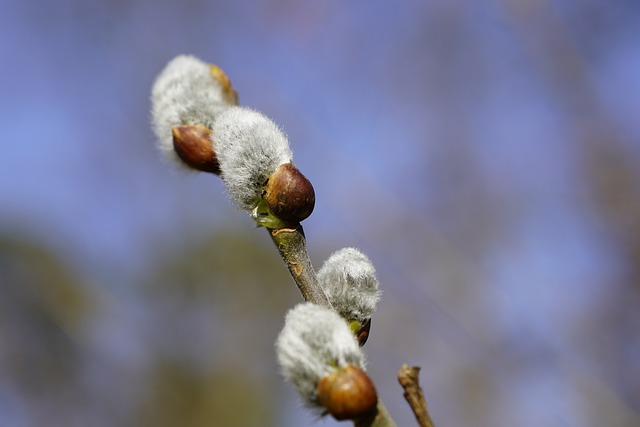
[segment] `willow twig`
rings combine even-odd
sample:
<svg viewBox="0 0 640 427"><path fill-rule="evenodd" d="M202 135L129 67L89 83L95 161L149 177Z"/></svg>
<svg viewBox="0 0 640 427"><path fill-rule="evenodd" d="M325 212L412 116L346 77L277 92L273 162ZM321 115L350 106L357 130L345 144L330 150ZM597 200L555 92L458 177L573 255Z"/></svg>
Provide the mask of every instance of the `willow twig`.
<svg viewBox="0 0 640 427"><path fill-rule="evenodd" d="M414 413L420 427L434 427L433 421L432 421L427 409L427 406L422 389L419 384L419 375L420 367L416 366L410 368L404 363L398 374L398 379L404 390L404 396Z"/></svg>
<svg viewBox="0 0 640 427"><path fill-rule="evenodd" d="M332 307L324 291L318 282L316 274L310 261L306 246L306 241L302 227L299 223L297 226L291 228L267 229L283 260L287 266L303 297L306 301L330 308Z"/></svg>

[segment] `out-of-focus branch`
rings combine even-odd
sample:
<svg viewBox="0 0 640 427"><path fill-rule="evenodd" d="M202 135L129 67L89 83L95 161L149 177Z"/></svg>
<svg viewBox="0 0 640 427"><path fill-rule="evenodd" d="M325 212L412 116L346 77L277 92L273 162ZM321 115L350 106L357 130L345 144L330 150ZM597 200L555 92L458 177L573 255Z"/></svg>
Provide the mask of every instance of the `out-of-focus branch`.
<svg viewBox="0 0 640 427"><path fill-rule="evenodd" d="M404 390L404 396L414 413L420 427L435 427L428 412L426 401L422 389L419 384L419 375L420 367L416 366L410 368L405 363L401 368L398 374L398 379Z"/></svg>

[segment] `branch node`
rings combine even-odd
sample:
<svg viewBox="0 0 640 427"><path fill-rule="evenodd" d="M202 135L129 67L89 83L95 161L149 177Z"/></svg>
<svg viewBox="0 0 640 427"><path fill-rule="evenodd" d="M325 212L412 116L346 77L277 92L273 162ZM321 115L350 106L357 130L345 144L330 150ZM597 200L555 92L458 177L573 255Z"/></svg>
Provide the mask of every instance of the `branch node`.
<svg viewBox="0 0 640 427"><path fill-rule="evenodd" d="M292 233L296 232L296 229L294 228L279 228L271 231L272 236L274 236L274 237L280 234L281 233Z"/></svg>

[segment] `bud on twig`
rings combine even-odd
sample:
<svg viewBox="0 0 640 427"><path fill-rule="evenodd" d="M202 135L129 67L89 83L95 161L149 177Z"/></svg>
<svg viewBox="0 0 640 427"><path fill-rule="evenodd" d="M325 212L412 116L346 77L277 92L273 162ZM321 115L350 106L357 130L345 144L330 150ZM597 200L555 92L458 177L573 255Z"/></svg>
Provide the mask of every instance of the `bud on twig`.
<svg viewBox="0 0 640 427"><path fill-rule="evenodd" d="M157 146L167 159L174 161L177 165L184 166L184 159L175 151L173 128L188 125L200 125L210 129L218 115L230 107L230 93L234 92L222 70L214 66L218 70L214 76L211 66L195 57L181 54L169 62L155 80L151 95L153 129L157 137ZM195 167L187 162L188 167Z"/></svg>
<svg viewBox="0 0 640 427"><path fill-rule="evenodd" d="M290 310L285 319L285 325L276 342L277 355L285 377L288 381L292 382L307 405L326 413L326 409L320 399L318 392L322 391L324 398L332 404L332 396L337 398L336 408L341 405L336 391L332 391L331 380L327 378L326 383L320 390L319 385L322 379L349 366L354 366L364 370L364 356L346 322L332 309L310 303L303 303ZM337 408L336 412L341 413Z"/></svg>
<svg viewBox="0 0 640 427"><path fill-rule="evenodd" d="M266 188L266 200L269 211L276 217L285 222L290 223L298 223L310 216L313 211L315 203L315 195L313 187L310 181L291 163L286 163L279 166L269 178Z"/></svg>
<svg viewBox="0 0 640 427"><path fill-rule="evenodd" d="M212 132L209 128L199 125L187 125L172 128L173 146L178 156L187 166L200 171L220 174L220 168L214 150L212 136Z"/></svg>
<svg viewBox="0 0 640 427"><path fill-rule="evenodd" d="M265 185L280 164L292 162L292 155L287 138L275 123L259 112L243 107L233 107L229 108L219 116L213 124L212 128L216 141L216 153L221 169L223 181L231 198L237 206L245 210L250 211L257 207L262 200Z"/></svg>
<svg viewBox="0 0 640 427"><path fill-rule="evenodd" d="M353 365L349 365L327 375L320 380L317 389L317 395L318 401L336 420L357 419L369 415L376 409L378 400L377 393L373 383L367 375L359 368Z"/></svg>
<svg viewBox="0 0 640 427"><path fill-rule="evenodd" d="M318 280L323 288L330 302L340 315L349 321L354 333L357 335L360 345L364 345L368 337L370 328L370 320L375 310L380 297L379 286L373 265L366 255L354 248L344 248L332 254L325 262L318 272Z"/></svg>

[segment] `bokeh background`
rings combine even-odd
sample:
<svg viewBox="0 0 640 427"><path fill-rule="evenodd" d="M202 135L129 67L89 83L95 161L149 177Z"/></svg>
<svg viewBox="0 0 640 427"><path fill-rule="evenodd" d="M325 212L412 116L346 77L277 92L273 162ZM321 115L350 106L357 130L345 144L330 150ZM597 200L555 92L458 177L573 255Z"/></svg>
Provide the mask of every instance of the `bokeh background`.
<svg viewBox="0 0 640 427"><path fill-rule="evenodd" d="M370 374L399 426L415 425L395 377L402 363L417 364L433 418L438 426L640 426L640 29L640 3L632 0L361 1L213 0L171 1L3 0L0 6L0 426L264 426L339 425L331 419L315 420L279 375L273 348L285 311L301 300L266 233L233 208L216 176L176 173L157 155L149 123L149 92L155 75L176 54L189 53L220 66L230 75L243 104L262 111L281 125L290 137L297 166L313 181L318 199L315 212L305 223L310 253L317 268L333 250L356 245L374 261L384 293L367 347Z"/></svg>

